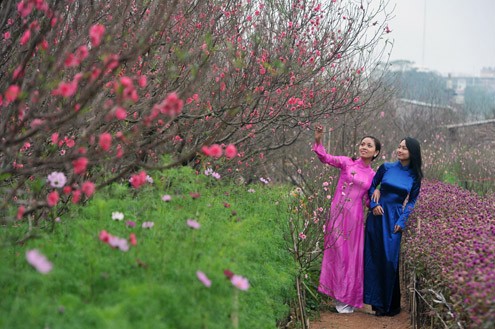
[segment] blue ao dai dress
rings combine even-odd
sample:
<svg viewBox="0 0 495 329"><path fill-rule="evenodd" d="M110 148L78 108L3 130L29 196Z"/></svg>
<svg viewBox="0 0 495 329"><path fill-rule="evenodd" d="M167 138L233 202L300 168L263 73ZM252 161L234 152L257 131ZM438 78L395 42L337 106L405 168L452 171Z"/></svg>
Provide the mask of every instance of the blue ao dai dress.
<svg viewBox="0 0 495 329"><path fill-rule="evenodd" d="M421 180L417 178L413 170L397 161L383 164L379 167L373 179L369 192L370 197L380 184L380 198L378 203L370 202L370 210L380 204L384 210L384 216L376 216L370 211L366 221L364 259L364 303L372 305L374 309L383 312L396 312L400 310L399 265L400 244L403 232L394 233L394 226L398 225L404 230L408 218L417 200L420 190Z"/></svg>

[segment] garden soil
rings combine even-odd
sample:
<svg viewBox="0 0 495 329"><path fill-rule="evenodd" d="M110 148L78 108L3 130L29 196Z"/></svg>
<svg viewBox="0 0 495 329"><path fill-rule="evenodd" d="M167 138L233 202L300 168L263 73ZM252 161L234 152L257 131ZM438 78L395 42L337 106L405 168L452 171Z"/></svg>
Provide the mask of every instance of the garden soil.
<svg viewBox="0 0 495 329"><path fill-rule="evenodd" d="M403 303L403 308L400 314L393 317L378 317L374 315L370 305L366 305L361 309L355 310L355 312L350 314L340 314L335 312L329 311L322 312L319 319L313 320L310 324L310 329L411 329L409 313L407 312L407 308Z"/></svg>
<svg viewBox="0 0 495 329"><path fill-rule="evenodd" d="M365 305L362 309L358 309L350 314L339 314L332 305L327 305L329 310L321 311L319 319L316 319L310 322L310 329L412 329L411 320L409 310L409 304L405 297L405 288L402 280L401 283L401 313L392 317L383 316L379 317L375 316L370 305Z"/></svg>

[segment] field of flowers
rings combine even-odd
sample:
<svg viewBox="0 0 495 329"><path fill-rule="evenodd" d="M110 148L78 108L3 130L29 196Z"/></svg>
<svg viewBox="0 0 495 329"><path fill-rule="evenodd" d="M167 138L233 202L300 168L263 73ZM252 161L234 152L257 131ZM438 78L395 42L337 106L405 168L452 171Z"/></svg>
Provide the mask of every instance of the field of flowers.
<svg viewBox="0 0 495 329"><path fill-rule="evenodd" d="M410 220L408 232L405 236L403 248L407 266L416 270L418 278L429 285L420 287L433 294L429 304L435 306L433 311L445 324L449 323L469 328L495 328L495 196L483 197L453 185L435 181L425 181L422 186L421 197ZM441 301L443 295L446 301Z"/></svg>

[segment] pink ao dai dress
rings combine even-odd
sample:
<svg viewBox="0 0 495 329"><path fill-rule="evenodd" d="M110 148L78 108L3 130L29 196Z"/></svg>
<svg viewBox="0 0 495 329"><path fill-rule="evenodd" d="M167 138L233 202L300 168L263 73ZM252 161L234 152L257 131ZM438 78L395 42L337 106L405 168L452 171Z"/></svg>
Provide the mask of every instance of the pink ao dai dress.
<svg viewBox="0 0 495 329"><path fill-rule="evenodd" d="M355 160L346 156L336 156L327 154L322 144L314 144L313 149L321 162L340 169L340 174L325 227L325 244L318 290L342 303L358 308L363 307L363 294L364 266L363 262L364 244L364 206L369 204L368 191L375 173L370 165L365 164L360 158Z"/></svg>

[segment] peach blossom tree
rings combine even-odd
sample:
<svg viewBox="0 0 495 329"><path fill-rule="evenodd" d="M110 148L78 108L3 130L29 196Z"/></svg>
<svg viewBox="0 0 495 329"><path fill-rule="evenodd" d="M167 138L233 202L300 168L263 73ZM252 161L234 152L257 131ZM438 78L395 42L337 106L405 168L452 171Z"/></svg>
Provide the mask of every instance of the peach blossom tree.
<svg viewBox="0 0 495 329"><path fill-rule="evenodd" d="M0 77L0 182L2 221L27 219L36 224L65 210L67 203L85 202L97 189L118 181L128 181L135 190L146 183L149 171L187 164L199 166L205 157L211 157L228 172L249 170L269 158L271 152L292 144L313 121L328 118L334 114L362 111L374 98L381 79L375 69L385 53L389 16L382 1L290 1L266 2L246 0L218 1L145 1L119 0L82 2L67 0L19 0L0 3Z"/></svg>

